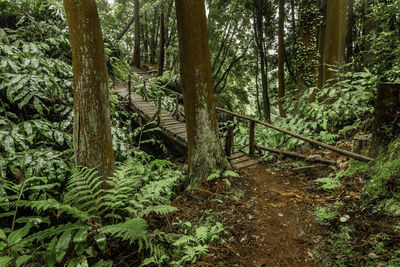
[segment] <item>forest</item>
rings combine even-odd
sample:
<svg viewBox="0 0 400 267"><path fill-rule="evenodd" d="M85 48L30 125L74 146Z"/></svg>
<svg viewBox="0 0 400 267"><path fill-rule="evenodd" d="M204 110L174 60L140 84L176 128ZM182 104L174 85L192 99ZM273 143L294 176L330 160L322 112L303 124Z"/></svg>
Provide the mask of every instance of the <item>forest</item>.
<svg viewBox="0 0 400 267"><path fill-rule="evenodd" d="M0 267L39 266L95 267L134 266L400 266L400 0L0 0Z"/></svg>

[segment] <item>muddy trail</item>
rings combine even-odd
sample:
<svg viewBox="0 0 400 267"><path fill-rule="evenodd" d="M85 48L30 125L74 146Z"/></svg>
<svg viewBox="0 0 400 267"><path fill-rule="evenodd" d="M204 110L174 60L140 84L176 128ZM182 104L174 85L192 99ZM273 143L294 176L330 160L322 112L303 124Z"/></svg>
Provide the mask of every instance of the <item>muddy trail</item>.
<svg viewBox="0 0 400 267"><path fill-rule="evenodd" d="M274 170L272 164L259 164L240 171L240 178L233 178L229 187L222 183L216 186L205 187L195 192L186 191L175 200L174 204L181 210L171 218L171 225L178 220L201 221L204 215L204 211L209 210L219 215L219 220L224 226L228 233L226 237L228 241L224 244L217 245L209 249L209 254L192 266L324 266L321 262L317 262L313 252L318 243L319 237L324 231L314 220L314 214L315 206L325 202L323 196L317 194L312 176L308 173L302 173L283 170ZM316 172L320 174L328 172L328 167L322 166Z"/></svg>

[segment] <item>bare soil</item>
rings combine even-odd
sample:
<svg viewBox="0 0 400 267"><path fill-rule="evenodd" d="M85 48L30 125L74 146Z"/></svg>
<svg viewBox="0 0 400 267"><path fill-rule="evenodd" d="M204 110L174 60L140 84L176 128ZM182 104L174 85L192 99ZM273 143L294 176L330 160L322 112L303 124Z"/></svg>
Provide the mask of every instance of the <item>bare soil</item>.
<svg viewBox="0 0 400 267"><path fill-rule="evenodd" d="M222 214L220 220L229 232L228 243L209 248L210 254L192 266L324 266L324 264L315 260L314 251L320 237L323 233L323 229L314 220L314 211L316 205L324 203L325 199L314 190L315 185L308 174L272 169L273 165L259 164L250 168L245 169L240 172L241 178L231 178L232 183L231 187L223 186L212 186L203 188L195 192L185 192L175 200L174 205L181 209L172 219L172 222L183 219L195 222L202 219L205 210L211 209L215 212ZM318 170L314 170L313 173L327 173L328 167L323 166ZM223 199L223 202L214 200L218 198Z"/></svg>

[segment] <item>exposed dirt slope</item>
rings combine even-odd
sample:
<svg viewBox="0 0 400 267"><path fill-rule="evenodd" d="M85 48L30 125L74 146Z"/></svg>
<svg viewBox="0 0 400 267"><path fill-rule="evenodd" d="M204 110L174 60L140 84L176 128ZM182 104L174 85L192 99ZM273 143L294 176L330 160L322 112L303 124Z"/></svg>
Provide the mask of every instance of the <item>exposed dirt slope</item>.
<svg viewBox="0 0 400 267"><path fill-rule="evenodd" d="M306 175L298 175L284 171L274 171L263 163L241 171L241 178L234 179L230 188L205 188L194 193L186 192L175 200L175 205L180 208L180 212L173 220L184 218L193 221L200 220L204 210L211 209L224 215L220 220L233 236L227 245L220 245L209 250L213 254L205 257L199 262L193 266L325 266L320 262L315 262L313 250L317 242L317 236L323 231L314 221L314 205L325 202L323 198L309 190L312 185L312 180ZM240 197L232 199L233 192L241 192ZM224 199L223 203L214 201L216 197ZM231 193L224 191L229 189Z"/></svg>

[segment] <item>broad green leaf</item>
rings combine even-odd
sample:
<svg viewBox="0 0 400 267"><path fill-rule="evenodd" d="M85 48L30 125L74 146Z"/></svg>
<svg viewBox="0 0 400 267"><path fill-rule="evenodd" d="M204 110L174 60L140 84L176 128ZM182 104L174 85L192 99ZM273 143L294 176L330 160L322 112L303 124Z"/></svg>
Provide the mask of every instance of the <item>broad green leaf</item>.
<svg viewBox="0 0 400 267"><path fill-rule="evenodd" d="M19 68L17 66L12 60L8 59L8 63L10 67L14 70L15 73L19 73Z"/></svg>
<svg viewBox="0 0 400 267"><path fill-rule="evenodd" d="M10 233L7 240L8 240L8 244L11 246L21 241L22 238L26 236L33 225L32 223L27 223L24 227L14 231Z"/></svg>
<svg viewBox="0 0 400 267"><path fill-rule="evenodd" d="M34 101L33 101L35 109L41 114L43 115L42 103L41 102L38 98L34 98Z"/></svg>
<svg viewBox="0 0 400 267"><path fill-rule="evenodd" d="M4 141L4 146L5 150L9 153L15 153L14 145L14 141L12 137L11 136L7 136Z"/></svg>
<svg viewBox="0 0 400 267"><path fill-rule="evenodd" d="M106 238L105 234L100 233L100 234L95 235L94 238L97 244L100 249L100 250L104 250L106 246Z"/></svg>
<svg viewBox="0 0 400 267"><path fill-rule="evenodd" d="M50 221L49 218L45 217L21 217L16 220L17 223L29 222L35 225L36 225L43 223L47 223L45 224L50 225Z"/></svg>
<svg viewBox="0 0 400 267"><path fill-rule="evenodd" d="M56 262L56 253L57 237L55 236L50 242L44 255L45 262L46 266L54 266Z"/></svg>
<svg viewBox="0 0 400 267"><path fill-rule="evenodd" d="M5 240L3 241L7 240L7 238L5 233L1 228L0 230L0 240Z"/></svg>
<svg viewBox="0 0 400 267"><path fill-rule="evenodd" d="M71 242L71 237L72 233L71 230L66 230L61 236L57 244L56 249L56 260L59 264L61 262L65 255L69 246L70 240Z"/></svg>
<svg viewBox="0 0 400 267"><path fill-rule="evenodd" d="M28 92L24 98L19 104L18 102L18 107L21 109L32 99L33 95ZM17 98L14 100L18 100L18 98Z"/></svg>
<svg viewBox="0 0 400 267"><path fill-rule="evenodd" d="M73 260L70 260L67 266L68 267L75 267L79 265L85 258L84 256L80 256L80 257L72 259Z"/></svg>
<svg viewBox="0 0 400 267"><path fill-rule="evenodd" d="M9 266L10 265L12 261L12 257L8 256L1 256L0 259L0 266L5 267Z"/></svg>
<svg viewBox="0 0 400 267"><path fill-rule="evenodd" d="M34 256L32 255L23 255L19 257L16 261L18 267L24 264Z"/></svg>
<svg viewBox="0 0 400 267"><path fill-rule="evenodd" d="M83 253L85 248L85 244L87 236L87 233L88 231L84 229L80 229L75 235L73 241L75 245L74 247L76 252L78 256L81 256Z"/></svg>

